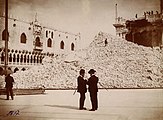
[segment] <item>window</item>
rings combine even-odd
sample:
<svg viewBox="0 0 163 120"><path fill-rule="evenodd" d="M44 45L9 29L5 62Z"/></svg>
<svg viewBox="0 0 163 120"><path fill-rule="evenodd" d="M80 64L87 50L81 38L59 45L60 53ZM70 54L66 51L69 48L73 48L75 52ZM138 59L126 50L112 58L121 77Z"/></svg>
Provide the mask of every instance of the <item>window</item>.
<svg viewBox="0 0 163 120"><path fill-rule="evenodd" d="M2 33L2 40L5 40L6 38L6 31L5 29ZM8 35L9 37L9 32Z"/></svg>
<svg viewBox="0 0 163 120"><path fill-rule="evenodd" d="M71 50L74 51L74 43L72 43L71 46Z"/></svg>
<svg viewBox="0 0 163 120"><path fill-rule="evenodd" d="M10 54L9 57L9 62L12 62L12 54Z"/></svg>
<svg viewBox="0 0 163 120"><path fill-rule="evenodd" d="M5 57L3 52L2 51L1 57L1 61L4 61Z"/></svg>
<svg viewBox="0 0 163 120"><path fill-rule="evenodd" d="M32 63L33 59L33 57L31 55L30 63Z"/></svg>
<svg viewBox="0 0 163 120"><path fill-rule="evenodd" d="M26 55L24 55L24 63L26 63Z"/></svg>
<svg viewBox="0 0 163 120"><path fill-rule="evenodd" d="M23 60L23 55L21 55L20 61L22 64Z"/></svg>
<svg viewBox="0 0 163 120"><path fill-rule="evenodd" d="M52 40L49 38L47 42L47 47L52 47Z"/></svg>
<svg viewBox="0 0 163 120"><path fill-rule="evenodd" d="M60 46L61 49L64 49L64 43L65 42L61 41Z"/></svg>
<svg viewBox="0 0 163 120"><path fill-rule="evenodd" d="M38 36L35 41L35 46L40 47L41 47L41 45L40 38Z"/></svg>
<svg viewBox="0 0 163 120"><path fill-rule="evenodd" d="M46 37L48 37L48 31L46 31Z"/></svg>
<svg viewBox="0 0 163 120"><path fill-rule="evenodd" d="M19 64L19 53L17 56L17 61Z"/></svg>
<svg viewBox="0 0 163 120"><path fill-rule="evenodd" d="M17 61L16 60L16 55L14 53L13 58L13 62Z"/></svg>
<svg viewBox="0 0 163 120"><path fill-rule="evenodd" d="M26 43L26 36L24 32L23 34L22 32L21 36L20 40L21 38L20 42L22 43Z"/></svg>
<svg viewBox="0 0 163 120"><path fill-rule="evenodd" d="M27 57L27 62L28 64L30 59L29 58L29 54Z"/></svg>
<svg viewBox="0 0 163 120"><path fill-rule="evenodd" d="M53 39L53 31L51 34L51 38Z"/></svg>
<svg viewBox="0 0 163 120"><path fill-rule="evenodd" d="M16 27L16 24L14 22L13 27Z"/></svg>

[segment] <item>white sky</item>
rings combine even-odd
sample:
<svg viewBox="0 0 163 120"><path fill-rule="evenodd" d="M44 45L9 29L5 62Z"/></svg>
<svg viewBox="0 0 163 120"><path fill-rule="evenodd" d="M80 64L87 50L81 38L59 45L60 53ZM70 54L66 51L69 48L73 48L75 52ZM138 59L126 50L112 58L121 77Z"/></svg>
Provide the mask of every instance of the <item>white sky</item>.
<svg viewBox="0 0 163 120"><path fill-rule="evenodd" d="M88 45L93 39L94 36L100 31L106 32L115 35L115 30L112 24L114 23L115 17L115 5L117 2L118 6L118 16L121 16L128 19L129 18L134 18L137 12L138 16L142 16L144 12L145 11L149 11L153 10L155 12L156 10L160 11L160 1L158 0L8 0L9 2L9 14L14 17L23 19L29 21L34 20L35 15L37 12L38 19L42 25L56 28L65 31L75 33L81 33L82 41L82 46L84 47ZM1 5L4 0L0 0ZM2 6L1 9L3 8Z"/></svg>

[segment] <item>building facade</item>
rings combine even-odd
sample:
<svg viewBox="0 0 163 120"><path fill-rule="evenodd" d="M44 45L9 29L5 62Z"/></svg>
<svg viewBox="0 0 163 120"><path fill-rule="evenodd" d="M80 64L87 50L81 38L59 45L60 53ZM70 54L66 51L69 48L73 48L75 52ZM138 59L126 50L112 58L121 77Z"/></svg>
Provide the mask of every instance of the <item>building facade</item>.
<svg viewBox="0 0 163 120"><path fill-rule="evenodd" d="M137 14L136 17L134 19L128 20L120 20L123 18L117 18L117 20L113 26L115 27L116 31L116 35L127 40L135 43L141 45L149 47L162 47L163 43L163 30L162 13L158 13L157 10L155 13L152 11L148 12L144 12L144 15L141 17L137 17Z"/></svg>
<svg viewBox="0 0 163 120"><path fill-rule="evenodd" d="M134 20L127 20L126 23L126 28L128 29L128 33L126 35L125 39L132 42L137 43L137 44L149 47L162 47L163 43L163 27L162 18L162 14L157 13L159 12L154 13L151 11L149 12L145 12L143 17L142 18L138 18Z"/></svg>
<svg viewBox="0 0 163 120"><path fill-rule="evenodd" d="M28 22L20 20L13 18L8 18L8 33L9 37L8 46L8 62L9 66L16 65L33 65L42 63L42 59L46 56L53 56L61 54L67 54L76 50L77 50L80 39L80 34L75 34L58 30L53 28L54 27L47 27L40 24L36 18L33 22ZM6 36L5 27L5 18L4 16L0 16L0 63L1 67L4 63L5 57L5 40Z"/></svg>

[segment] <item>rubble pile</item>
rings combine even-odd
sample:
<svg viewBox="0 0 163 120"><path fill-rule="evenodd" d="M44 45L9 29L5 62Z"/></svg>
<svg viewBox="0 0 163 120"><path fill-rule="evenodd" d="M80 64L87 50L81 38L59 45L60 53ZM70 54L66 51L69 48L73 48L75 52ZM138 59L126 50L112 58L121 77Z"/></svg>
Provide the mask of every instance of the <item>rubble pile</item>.
<svg viewBox="0 0 163 120"><path fill-rule="evenodd" d="M75 52L71 55L66 56L62 56L62 60L60 57L50 58L44 58L43 65L37 66L25 71L19 71L12 75L16 82L14 86L16 88L36 88L40 87L62 89L76 88L76 79L79 74L79 69L83 68L87 71L92 68L96 70L96 73L99 78L100 82L102 86L101 87L99 83L99 87L114 88L157 88L163 87L163 51L161 50L154 49L147 47L140 46L131 42L118 38L106 33L100 32L95 38L88 48ZM90 76L86 73L86 79Z"/></svg>
<svg viewBox="0 0 163 120"><path fill-rule="evenodd" d="M95 40L91 43L87 53L87 58L83 61L87 61L89 62L85 62L86 67L88 68L92 67L98 71L97 73L100 79L102 84L106 87L117 88L150 88L163 87L163 51L142 46L127 41L120 38L118 38L106 33L100 32L95 38ZM107 41L107 44L105 44L105 41Z"/></svg>
<svg viewBox="0 0 163 120"><path fill-rule="evenodd" d="M63 88L61 89L66 88L64 89L74 88L76 84L77 71L76 67L74 67L73 63L68 64L63 61L58 61L54 58L48 58L48 57L44 59L43 64L43 65L38 66L34 66L34 67L28 70L24 71L17 72L11 76L15 77L14 78L16 83L15 86L15 88L54 88L58 89Z"/></svg>

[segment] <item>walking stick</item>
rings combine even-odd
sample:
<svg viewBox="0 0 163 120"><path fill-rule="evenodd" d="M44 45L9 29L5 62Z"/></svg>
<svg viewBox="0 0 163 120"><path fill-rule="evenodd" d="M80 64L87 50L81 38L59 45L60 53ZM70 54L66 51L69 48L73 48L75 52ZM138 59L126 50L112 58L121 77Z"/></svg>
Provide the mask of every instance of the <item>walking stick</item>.
<svg viewBox="0 0 163 120"><path fill-rule="evenodd" d="M76 91L76 88L73 94L74 96L76 92Z"/></svg>
<svg viewBox="0 0 163 120"><path fill-rule="evenodd" d="M109 90L105 87L99 82L98 82L100 86L108 91Z"/></svg>

